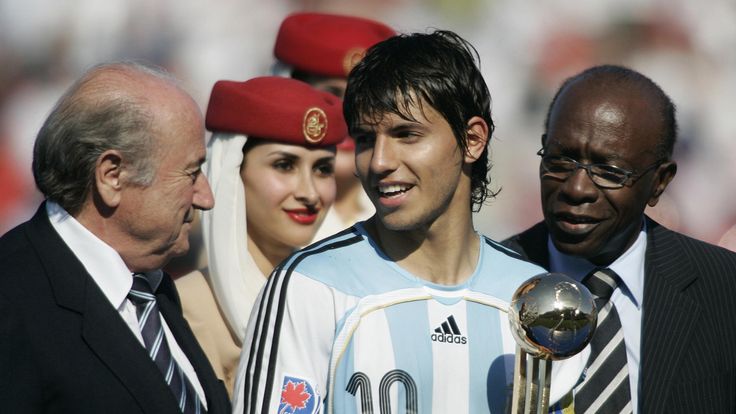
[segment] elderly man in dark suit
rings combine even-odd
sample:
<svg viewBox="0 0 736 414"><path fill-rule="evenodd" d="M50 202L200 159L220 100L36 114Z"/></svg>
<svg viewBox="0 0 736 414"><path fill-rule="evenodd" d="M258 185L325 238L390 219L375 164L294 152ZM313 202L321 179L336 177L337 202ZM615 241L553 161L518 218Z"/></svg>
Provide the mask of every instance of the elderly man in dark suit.
<svg viewBox="0 0 736 414"><path fill-rule="evenodd" d="M46 199L32 219L5 234L0 241L0 412L18 413L228 413L227 395L183 318L174 284L160 269L170 258L187 252L189 226L195 210L213 207L213 195L200 167L205 158L203 119L197 104L170 77L155 69L132 63L112 63L92 68L62 96L37 136L34 150L33 171L36 182Z"/></svg>
<svg viewBox="0 0 736 414"><path fill-rule="evenodd" d="M643 214L647 205L654 206L677 171L672 156L677 130L674 105L657 84L638 72L620 66L598 66L567 79L550 104L542 140L540 175L544 221L507 240L505 244L552 271L566 273L588 285L601 308L598 330L591 343L591 357L570 401L576 412L693 413L736 413L736 363L732 347L736 340L736 319L732 316L736 288L736 254L663 227Z"/></svg>

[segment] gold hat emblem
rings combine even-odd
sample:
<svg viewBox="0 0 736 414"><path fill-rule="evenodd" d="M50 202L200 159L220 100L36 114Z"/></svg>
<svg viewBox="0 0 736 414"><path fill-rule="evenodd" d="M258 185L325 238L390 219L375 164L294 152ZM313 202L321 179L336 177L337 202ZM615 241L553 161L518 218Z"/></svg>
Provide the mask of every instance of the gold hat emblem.
<svg viewBox="0 0 736 414"><path fill-rule="evenodd" d="M303 127L303 133L306 141L311 144L317 144L323 140L326 135L328 124L326 115L324 111L316 106L307 110L304 116Z"/></svg>
<svg viewBox="0 0 736 414"><path fill-rule="evenodd" d="M360 62L363 58L365 56L366 50L365 48L352 48L346 53L343 59L343 67L346 75L348 75L352 68Z"/></svg>

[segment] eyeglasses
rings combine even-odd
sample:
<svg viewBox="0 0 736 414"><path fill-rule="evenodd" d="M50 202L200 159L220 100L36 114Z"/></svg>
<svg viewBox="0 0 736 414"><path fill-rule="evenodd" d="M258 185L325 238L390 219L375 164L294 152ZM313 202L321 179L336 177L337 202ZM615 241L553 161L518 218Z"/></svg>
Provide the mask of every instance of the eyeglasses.
<svg viewBox="0 0 736 414"><path fill-rule="evenodd" d="M545 154L545 149L541 148L536 154L542 157L541 164L544 176L564 181L576 171L581 168L586 170L587 174L593 183L601 188L608 189L618 189L624 187L629 180L636 181L648 172L656 168L662 164L665 160L659 160L638 173L620 168L612 165L596 163L586 164L565 156L557 156Z"/></svg>

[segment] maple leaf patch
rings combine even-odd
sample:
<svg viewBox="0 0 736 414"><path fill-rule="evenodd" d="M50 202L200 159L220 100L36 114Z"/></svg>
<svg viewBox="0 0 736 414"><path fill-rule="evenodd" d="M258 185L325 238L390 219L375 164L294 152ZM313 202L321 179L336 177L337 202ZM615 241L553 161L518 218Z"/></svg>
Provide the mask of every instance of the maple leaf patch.
<svg viewBox="0 0 736 414"><path fill-rule="evenodd" d="M280 404L278 409L279 414L299 414L316 413L319 406L316 402L319 398L314 398L315 394L313 388L309 382L303 379L289 376L285 376L282 384Z"/></svg>

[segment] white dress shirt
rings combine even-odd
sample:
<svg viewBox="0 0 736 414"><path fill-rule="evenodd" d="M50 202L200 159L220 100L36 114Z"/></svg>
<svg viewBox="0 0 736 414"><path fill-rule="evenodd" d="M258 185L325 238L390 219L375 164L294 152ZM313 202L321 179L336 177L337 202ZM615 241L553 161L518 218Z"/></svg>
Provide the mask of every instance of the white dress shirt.
<svg viewBox="0 0 736 414"><path fill-rule="evenodd" d="M639 373L641 341L642 310L644 289L645 255L647 245L646 228L643 226L634 244L608 267L619 275L623 283L613 293L611 299L616 308L620 318L626 347L633 410L634 414L638 412ZM563 273L578 281L582 280L596 266L586 260L566 255L558 251L550 239L548 239L548 248L550 256L550 271Z"/></svg>
<svg viewBox="0 0 736 414"><path fill-rule="evenodd" d="M52 226L81 263L112 305L119 313L125 322L139 341L145 348L136 312L136 307L127 297L133 283L133 273L129 270L120 256L114 249L98 238L55 202L46 201L46 209ZM186 356L177 343L164 318L161 316L164 333L172 355L198 394L201 402L207 408L206 397L193 367ZM146 274L153 285L151 289L155 291L163 276L161 269Z"/></svg>

